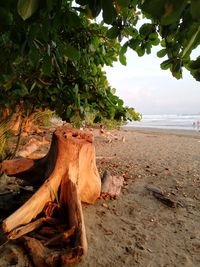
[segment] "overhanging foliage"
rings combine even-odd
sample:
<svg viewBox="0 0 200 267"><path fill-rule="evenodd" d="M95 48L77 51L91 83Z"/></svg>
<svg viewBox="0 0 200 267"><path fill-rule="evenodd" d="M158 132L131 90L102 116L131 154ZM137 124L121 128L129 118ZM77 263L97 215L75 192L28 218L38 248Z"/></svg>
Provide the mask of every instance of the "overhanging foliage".
<svg viewBox="0 0 200 267"><path fill-rule="evenodd" d="M97 0L93 1L87 0L60 0L56 1L50 0L8 0L0 3L0 59L1 63L0 74L0 107L7 106L12 109L21 104L28 115L35 109L49 108L56 111L64 120L78 121L84 118L87 113L95 112L97 121L103 117L128 120L127 114L128 108L123 106L123 101L116 96L110 86L102 69L105 64L111 66L113 62L119 59L122 64L126 64L126 49L132 49L140 56L151 53L152 46L162 44L162 50L158 52L158 57L168 57L161 65L161 69L169 69L176 78L182 78L182 68L186 67L196 79L200 81L200 69L199 58L191 62L190 58L191 52L200 44L200 19L198 12L200 4L199 0L104 0ZM137 23L141 16L148 18L150 22L145 22L138 30ZM98 23L94 20L98 15L102 15L102 22Z"/></svg>

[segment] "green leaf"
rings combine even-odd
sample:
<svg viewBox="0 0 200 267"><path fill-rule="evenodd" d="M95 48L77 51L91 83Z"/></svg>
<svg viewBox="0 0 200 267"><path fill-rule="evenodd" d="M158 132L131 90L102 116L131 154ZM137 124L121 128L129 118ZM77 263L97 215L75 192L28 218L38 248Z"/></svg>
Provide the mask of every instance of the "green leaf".
<svg viewBox="0 0 200 267"><path fill-rule="evenodd" d="M56 101L56 96L52 95L51 97L51 101L54 102Z"/></svg>
<svg viewBox="0 0 200 267"><path fill-rule="evenodd" d="M146 0L142 5L141 7L143 11L149 14L155 18L159 19L164 13L165 9L164 8L165 4L165 0Z"/></svg>
<svg viewBox="0 0 200 267"><path fill-rule="evenodd" d="M122 47L119 53L119 59L121 63L121 64L126 65L127 63L126 62L126 58L125 54L127 50L128 44L128 42L126 42Z"/></svg>
<svg viewBox="0 0 200 267"><path fill-rule="evenodd" d="M127 64L126 60L126 57L122 52L119 56L120 63L123 65L126 65Z"/></svg>
<svg viewBox="0 0 200 267"><path fill-rule="evenodd" d="M146 23L142 25L139 30L140 35L145 37L152 33L153 29L154 31L154 26L153 25L149 23Z"/></svg>
<svg viewBox="0 0 200 267"><path fill-rule="evenodd" d="M200 55L196 60L192 61L189 63L189 67L192 69L200 69Z"/></svg>
<svg viewBox="0 0 200 267"><path fill-rule="evenodd" d="M200 7L200 1L198 0L192 0L191 3L191 14L194 19L199 20L200 20L200 13L199 15Z"/></svg>
<svg viewBox="0 0 200 267"><path fill-rule="evenodd" d="M116 12L114 8L112 0L102 0L103 17L105 23L110 24L112 24L116 16Z"/></svg>
<svg viewBox="0 0 200 267"><path fill-rule="evenodd" d="M101 0L92 0L94 1L89 1L89 7L92 13L92 15L94 18L98 16L101 10Z"/></svg>
<svg viewBox="0 0 200 267"><path fill-rule="evenodd" d="M166 61L162 62L160 66L161 66L161 69L165 70L171 67L172 61L171 59L167 59L169 60L164 60Z"/></svg>
<svg viewBox="0 0 200 267"><path fill-rule="evenodd" d="M152 46L150 45L149 44L146 48L146 52L148 55L151 54L151 50Z"/></svg>
<svg viewBox="0 0 200 267"><path fill-rule="evenodd" d="M37 82L34 82L31 87L30 90L31 93L32 91L35 87L37 84Z"/></svg>
<svg viewBox="0 0 200 267"><path fill-rule="evenodd" d="M66 44L62 45L61 50L63 54L64 55L68 57L69 59L74 60L79 60L80 56L79 51L70 44L68 43L64 43Z"/></svg>
<svg viewBox="0 0 200 267"><path fill-rule="evenodd" d="M29 94L28 89L24 83L21 83L21 86L19 94L22 98L23 97Z"/></svg>
<svg viewBox="0 0 200 267"><path fill-rule="evenodd" d="M21 19L25 20L32 16L33 14L37 9L39 4L39 0L18 0L17 8L19 15L23 18Z"/></svg>
<svg viewBox="0 0 200 267"><path fill-rule="evenodd" d="M141 41L138 39L132 39L128 42L130 43L128 44L130 48L134 50L140 45Z"/></svg>
<svg viewBox="0 0 200 267"><path fill-rule="evenodd" d="M152 32L154 33L150 33L149 36L149 41L151 44L156 46L157 45L160 43L160 40L159 40L157 32Z"/></svg>
<svg viewBox="0 0 200 267"><path fill-rule="evenodd" d="M160 41L158 38L156 39L150 40L151 44L155 46L159 45Z"/></svg>
<svg viewBox="0 0 200 267"><path fill-rule="evenodd" d="M125 54L127 52L128 42L128 40L122 47L120 51L121 54Z"/></svg>
<svg viewBox="0 0 200 267"><path fill-rule="evenodd" d="M172 71L172 75L177 79L183 78L182 77L182 60L180 59L176 59L174 63L173 62Z"/></svg>
<svg viewBox="0 0 200 267"><path fill-rule="evenodd" d="M192 76L198 81L200 81L200 69L197 70L193 72L191 72Z"/></svg>
<svg viewBox="0 0 200 267"><path fill-rule="evenodd" d="M127 27L126 30L129 35L135 39L138 37L138 33L137 29L136 29L132 27Z"/></svg>
<svg viewBox="0 0 200 267"><path fill-rule="evenodd" d="M149 35L149 39L152 40L158 39L158 35L155 31L154 33L150 33Z"/></svg>
<svg viewBox="0 0 200 267"><path fill-rule="evenodd" d="M47 76L51 76L51 57L47 54L46 54L43 59L42 70L43 74Z"/></svg>
<svg viewBox="0 0 200 267"><path fill-rule="evenodd" d="M135 50L140 58L141 57L145 54L145 49L143 47L139 46L135 49Z"/></svg>
<svg viewBox="0 0 200 267"><path fill-rule="evenodd" d="M165 49L163 49L157 52L157 56L160 58L164 57L167 53L167 50Z"/></svg>
<svg viewBox="0 0 200 267"><path fill-rule="evenodd" d="M116 26L114 26L108 30L106 35L107 35L108 38L113 39L117 38L120 33L120 31L118 27Z"/></svg>
<svg viewBox="0 0 200 267"><path fill-rule="evenodd" d="M92 66L92 73L91 73L94 77L96 75L98 70L95 64L92 64L91 68Z"/></svg>
<svg viewBox="0 0 200 267"><path fill-rule="evenodd" d="M118 99L118 106L119 108L123 108L123 105L124 103L122 99Z"/></svg>

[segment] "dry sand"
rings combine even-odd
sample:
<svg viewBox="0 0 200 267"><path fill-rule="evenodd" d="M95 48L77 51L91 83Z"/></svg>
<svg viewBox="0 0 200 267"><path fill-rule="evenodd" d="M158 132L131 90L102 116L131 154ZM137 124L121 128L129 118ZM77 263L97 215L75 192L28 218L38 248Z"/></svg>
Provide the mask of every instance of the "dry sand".
<svg viewBox="0 0 200 267"><path fill-rule="evenodd" d="M120 141L115 141L108 143L102 138L96 137L97 156L117 156L112 159L104 159L98 160L98 166L99 170L109 169L113 175L117 173L124 176L128 184L124 188L120 197L116 200L112 200L108 201L98 200L94 206L84 206L84 213L89 249L87 258L77 266L82 267L90 267L100 266L104 267L125 266L129 267L136 266L146 267L183 266L193 267L200 266L200 133L192 132L176 132L152 130L145 130L121 131L115 134L119 136L125 136L125 144ZM169 208L152 196L145 188L145 184L151 184L157 187L173 194L173 196L184 203L186 207ZM107 206L101 206L104 202Z"/></svg>
<svg viewBox="0 0 200 267"><path fill-rule="evenodd" d="M104 170L109 170L111 174L124 175L125 181L121 195L115 200L97 200L96 205L83 205L84 216L89 249L86 259L77 265L80 267L130 267L134 266L141 267L165 267L182 266L195 267L200 266L200 133L192 132L178 132L138 129L131 130L124 129L113 133L120 138L109 143L107 138L101 136L95 131L95 140L97 157L104 157L97 160L98 168L101 174ZM148 183L168 192L184 204L184 207L169 208L151 195L145 188ZM125 142L120 141L125 136Z"/></svg>

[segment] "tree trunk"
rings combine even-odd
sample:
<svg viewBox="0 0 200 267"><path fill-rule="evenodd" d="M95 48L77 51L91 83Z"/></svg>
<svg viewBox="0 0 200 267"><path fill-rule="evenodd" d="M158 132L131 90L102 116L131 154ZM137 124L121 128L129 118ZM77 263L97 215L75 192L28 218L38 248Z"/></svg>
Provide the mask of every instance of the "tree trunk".
<svg viewBox="0 0 200 267"><path fill-rule="evenodd" d="M70 130L64 127L60 127L55 131L53 135L50 149L47 155L40 159L32 159L20 158L12 160L5 160L0 165L0 172L4 172L8 175L18 177L23 180L28 184L36 186L42 185L47 178L51 176L57 176L61 177L64 173L68 173L69 178L77 185L79 194L81 201L88 203L94 203L100 194L101 186L101 182L98 171L96 166L95 149L93 142L93 137L91 133L85 133L81 131L74 130Z"/></svg>
<svg viewBox="0 0 200 267"><path fill-rule="evenodd" d="M53 266L57 264L61 266L79 261L84 254L85 256L87 249L87 244L81 202L94 203L96 199L100 196L101 182L96 166L95 149L92 135L81 131L73 130L68 130L64 127L60 127L54 132L50 149L48 154L43 158L38 160L26 159L17 159L9 161L4 161L0 166L1 171L4 171L7 175L11 175L19 177L32 185L42 185L36 192L25 204L3 221L3 231L8 234L8 238L13 239L18 238L25 234L24 243L33 259L33 262L42 262L44 266ZM49 248L56 243L66 246L66 251L55 252L55 244L53 248ZM41 238L41 232L47 231L51 238L49 241L44 243L45 238ZM49 217L57 221L49 224ZM41 240L36 240L36 236L40 236ZM39 241L38 252L36 248ZM31 230L35 231L28 234ZM55 228L58 230L54 233Z"/></svg>

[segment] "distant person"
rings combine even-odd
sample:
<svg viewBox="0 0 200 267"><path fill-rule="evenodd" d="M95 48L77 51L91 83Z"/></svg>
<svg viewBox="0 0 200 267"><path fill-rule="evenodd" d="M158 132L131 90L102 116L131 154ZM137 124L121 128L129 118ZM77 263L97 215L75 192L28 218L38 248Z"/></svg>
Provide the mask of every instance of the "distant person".
<svg viewBox="0 0 200 267"><path fill-rule="evenodd" d="M197 131L200 131L200 121L197 121Z"/></svg>
<svg viewBox="0 0 200 267"><path fill-rule="evenodd" d="M193 121L193 127L195 130L196 125L195 121L194 123Z"/></svg>

